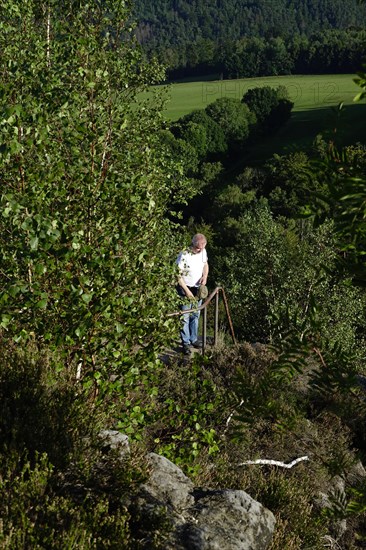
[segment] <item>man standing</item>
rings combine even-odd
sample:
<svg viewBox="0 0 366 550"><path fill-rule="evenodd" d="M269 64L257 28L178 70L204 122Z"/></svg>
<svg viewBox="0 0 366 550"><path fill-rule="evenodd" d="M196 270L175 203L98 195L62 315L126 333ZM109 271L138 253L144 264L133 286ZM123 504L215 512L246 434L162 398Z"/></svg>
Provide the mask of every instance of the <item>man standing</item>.
<svg viewBox="0 0 366 550"><path fill-rule="evenodd" d="M209 268L206 247L207 242L206 237L202 234L197 234L193 236L191 246L180 253L176 261L179 271L179 276L177 289L178 293L181 297L187 298L189 302L182 305L182 310L186 310L196 308L200 306L202 301L196 298L200 285L206 285ZM183 314L183 325L180 333L183 347L184 354L189 355L191 345L198 348L201 347L197 340L198 336L198 326L200 311Z"/></svg>

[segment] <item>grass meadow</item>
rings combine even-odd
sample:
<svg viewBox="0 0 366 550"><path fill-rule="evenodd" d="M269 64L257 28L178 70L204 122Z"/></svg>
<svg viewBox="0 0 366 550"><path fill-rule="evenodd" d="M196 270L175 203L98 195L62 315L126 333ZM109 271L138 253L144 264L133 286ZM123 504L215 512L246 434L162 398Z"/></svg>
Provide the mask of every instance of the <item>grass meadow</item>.
<svg viewBox="0 0 366 550"><path fill-rule="evenodd" d="M319 133L326 139L332 139L339 145L347 144L359 141L366 141L366 102L354 103L353 99L359 90L353 80L356 75L345 74L341 75L299 75L231 80L206 80L168 84L168 99L165 112L166 119L173 121L194 110L203 108L220 97L231 97L241 99L249 88L269 85L273 88L283 84L288 90L290 99L295 103L291 118L285 126L276 134L275 138L264 139L249 152L246 160L254 163L263 161L274 153L283 153L298 149L308 150ZM340 111L338 107L342 102L343 107Z"/></svg>

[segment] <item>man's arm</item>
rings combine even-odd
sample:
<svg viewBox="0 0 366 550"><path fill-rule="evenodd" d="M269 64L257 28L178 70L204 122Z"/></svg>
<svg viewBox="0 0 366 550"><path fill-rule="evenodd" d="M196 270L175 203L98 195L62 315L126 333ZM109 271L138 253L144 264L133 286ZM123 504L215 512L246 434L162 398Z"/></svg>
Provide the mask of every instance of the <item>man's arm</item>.
<svg viewBox="0 0 366 550"><path fill-rule="evenodd" d="M202 276L199 282L200 282L201 285L205 285L207 284L207 280L209 271L209 266L207 261L204 265L203 269Z"/></svg>

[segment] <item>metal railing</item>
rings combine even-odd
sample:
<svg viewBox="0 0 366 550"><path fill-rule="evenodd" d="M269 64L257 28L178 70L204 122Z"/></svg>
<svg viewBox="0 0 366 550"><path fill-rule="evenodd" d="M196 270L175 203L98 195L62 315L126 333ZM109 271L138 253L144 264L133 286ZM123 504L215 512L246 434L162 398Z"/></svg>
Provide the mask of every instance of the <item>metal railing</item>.
<svg viewBox="0 0 366 550"><path fill-rule="evenodd" d="M170 316L179 316L197 311L203 311L202 332L202 353L204 353L207 345L207 309L213 300L214 298L214 338L213 342L214 346L217 344L219 328L219 296L221 292L230 331L231 337L234 344L237 343L235 336L227 299L224 289L221 287L216 287L215 289L199 307L182 310L167 315Z"/></svg>

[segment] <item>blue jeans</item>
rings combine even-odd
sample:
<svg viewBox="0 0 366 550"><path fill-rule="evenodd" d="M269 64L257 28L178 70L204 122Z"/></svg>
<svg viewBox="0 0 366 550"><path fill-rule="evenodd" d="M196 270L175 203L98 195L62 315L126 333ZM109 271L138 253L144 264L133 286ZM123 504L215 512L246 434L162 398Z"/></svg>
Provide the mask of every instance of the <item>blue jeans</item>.
<svg viewBox="0 0 366 550"><path fill-rule="evenodd" d="M183 324L180 333L183 346L184 345L188 345L197 341L198 335L198 328L200 313L200 311L196 311L182 315L182 322ZM202 304L202 300L196 301L190 304L185 304L181 306L182 311L187 310L198 307Z"/></svg>
<svg viewBox="0 0 366 550"><path fill-rule="evenodd" d="M181 316L181 320L182 324L180 332L181 339L183 346L188 346L192 343L196 342L198 337L198 328L200 313L200 311L195 311L190 313L184 314ZM196 308L200 306L203 300L198 301L194 301L189 304L185 303L181 304L180 309L183 311ZM185 301L187 300L184 290L178 285L176 286L177 292L181 299ZM198 287L188 287L194 296L196 296L198 291Z"/></svg>

